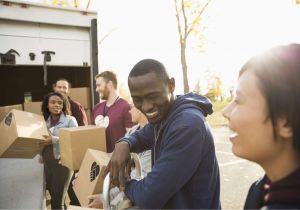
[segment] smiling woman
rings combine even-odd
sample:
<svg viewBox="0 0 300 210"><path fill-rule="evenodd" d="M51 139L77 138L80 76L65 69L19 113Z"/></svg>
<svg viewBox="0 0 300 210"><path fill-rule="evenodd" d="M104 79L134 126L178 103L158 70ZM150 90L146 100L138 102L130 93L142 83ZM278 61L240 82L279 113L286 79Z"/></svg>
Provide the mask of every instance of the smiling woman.
<svg viewBox="0 0 300 210"><path fill-rule="evenodd" d="M291 44L284 46L278 46L271 49L250 59L242 68L240 72L237 90L235 100L224 109L224 115L228 120L232 133L230 137L233 153L238 156L255 162L262 166L266 173L265 177L253 185L249 191L245 207L247 209L255 209L263 207L272 208L282 208L286 209L291 208L300 209L300 203L299 197L300 189L300 122L297 114L300 110L300 44Z"/></svg>
<svg viewBox="0 0 300 210"><path fill-rule="evenodd" d="M48 128L49 130L49 136L45 136L44 146L45 146L41 153L40 163L44 163L44 171L46 179L46 188L49 192L51 196L51 209L65 209L65 199L67 190L73 174L73 171L59 164L60 156L59 141L61 141L58 136L58 130L61 128L78 127L77 121L73 116L69 116L69 111L66 98L62 94L55 92L53 92L46 95L42 103L42 112Z"/></svg>

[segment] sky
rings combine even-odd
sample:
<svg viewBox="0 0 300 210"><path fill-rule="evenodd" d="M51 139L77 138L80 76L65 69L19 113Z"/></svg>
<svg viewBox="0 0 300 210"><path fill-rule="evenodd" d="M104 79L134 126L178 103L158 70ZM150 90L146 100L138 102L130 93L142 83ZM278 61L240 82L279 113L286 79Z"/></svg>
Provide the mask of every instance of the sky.
<svg viewBox="0 0 300 210"><path fill-rule="evenodd" d="M234 87L239 69L251 56L277 44L286 44L294 42L300 42L300 6L295 4L295 0L212 0L206 11L202 21L206 28L205 35L208 43L204 52L199 52L196 41L192 37L187 48L188 72L190 91L199 79L201 88L204 93L208 80L208 75L214 73L221 77L223 86L225 92ZM173 0L91 0L89 9L98 11L98 42L107 34L111 33L99 46L99 72L106 70L111 70L115 71L122 86L127 87L127 76L134 64L145 58L153 58L162 62L176 82L175 94L179 94L183 92L182 72L181 68L177 27ZM81 8L85 8L88 0L79 0ZM30 0L34 1L47 2L46 0Z"/></svg>

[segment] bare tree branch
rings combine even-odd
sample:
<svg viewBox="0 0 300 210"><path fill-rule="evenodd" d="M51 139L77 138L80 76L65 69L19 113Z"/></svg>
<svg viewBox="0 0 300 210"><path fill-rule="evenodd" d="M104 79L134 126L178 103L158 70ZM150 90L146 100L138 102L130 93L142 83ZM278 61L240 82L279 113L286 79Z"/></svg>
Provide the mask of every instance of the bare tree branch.
<svg viewBox="0 0 300 210"><path fill-rule="evenodd" d="M189 27L189 32L188 30L187 35L191 33L192 30L193 32L194 26L197 22L198 22L202 15L205 10L211 1L212 0L208 0L206 3L199 12L195 19L193 21L190 28Z"/></svg>
<svg viewBox="0 0 300 210"><path fill-rule="evenodd" d="M86 8L87 9L88 9L90 4L91 0L88 0L88 2Z"/></svg>
<svg viewBox="0 0 300 210"><path fill-rule="evenodd" d="M180 38L180 43L183 38L183 35L182 34L180 20L179 13L177 5L177 3L178 5L177 0L174 0L176 14L174 15L176 15L177 23L178 30Z"/></svg>
<svg viewBox="0 0 300 210"><path fill-rule="evenodd" d="M117 30L117 28L113 28L113 29L104 35L98 43L100 46L103 42L103 41L115 31Z"/></svg>
<svg viewBox="0 0 300 210"><path fill-rule="evenodd" d="M185 11L185 5L184 0L181 0L182 14L183 14L184 22L184 39L188 38L187 37L187 33L188 29L187 19Z"/></svg>

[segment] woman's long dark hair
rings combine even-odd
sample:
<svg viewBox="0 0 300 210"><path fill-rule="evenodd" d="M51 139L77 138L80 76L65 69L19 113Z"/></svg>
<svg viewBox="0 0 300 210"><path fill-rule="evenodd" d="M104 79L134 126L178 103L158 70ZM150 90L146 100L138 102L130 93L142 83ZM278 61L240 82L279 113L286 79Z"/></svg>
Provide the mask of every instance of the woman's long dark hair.
<svg viewBox="0 0 300 210"><path fill-rule="evenodd" d="M62 99L63 103L63 106L62 111L64 114L65 115L70 114L70 106L69 102L66 97L61 94L57 92L51 92L45 96L43 101L42 104L41 110L45 120L47 120L49 117L51 113L49 111L48 106L49 102L49 98L52 96L57 96Z"/></svg>

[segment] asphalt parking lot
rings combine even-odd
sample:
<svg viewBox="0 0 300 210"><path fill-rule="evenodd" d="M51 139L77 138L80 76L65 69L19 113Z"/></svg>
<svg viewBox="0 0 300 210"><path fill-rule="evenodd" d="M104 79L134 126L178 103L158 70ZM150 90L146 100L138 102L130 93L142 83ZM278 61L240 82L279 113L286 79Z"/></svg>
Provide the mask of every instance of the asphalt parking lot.
<svg viewBox="0 0 300 210"><path fill-rule="evenodd" d="M221 180L221 195L222 209L243 209L243 206L247 192L251 184L261 176L263 175L263 171L257 164L235 157L231 151L231 144L228 139L229 131L226 127L221 127L219 128L213 128L212 130L215 142L216 152L220 168ZM40 205L42 204L42 198L37 198L43 194L41 191L43 186L42 165L35 159L24 160L16 159L0 159L0 165L3 171L7 171L10 173L0 173L0 184L1 188L0 199L0 208L8 208L16 209L20 207L30 209L40 209ZM28 197L35 197L33 204L33 200ZM25 190L30 188L30 193ZM32 175L26 175L26 173L31 173ZM18 188L17 196L15 193ZM5 193L1 190L5 189Z"/></svg>
<svg viewBox="0 0 300 210"><path fill-rule="evenodd" d="M231 143L228 138L229 134L229 131L227 127L222 127L218 128L213 128L212 130L215 142L216 152L220 168L221 182L221 199L222 209L243 209L244 202L249 188L252 183L256 180L263 175L263 171L261 167L254 163L237 157L232 154L231 147Z"/></svg>

